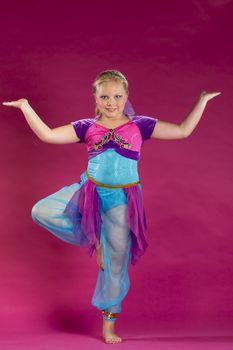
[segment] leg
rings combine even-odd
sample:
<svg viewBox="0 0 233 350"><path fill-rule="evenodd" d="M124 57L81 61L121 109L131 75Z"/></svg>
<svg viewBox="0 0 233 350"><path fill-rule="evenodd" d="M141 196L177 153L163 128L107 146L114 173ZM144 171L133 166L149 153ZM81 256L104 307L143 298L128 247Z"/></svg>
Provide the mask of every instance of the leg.
<svg viewBox="0 0 233 350"><path fill-rule="evenodd" d="M81 186L78 182L71 185L63 187L58 191L38 201L32 208L31 213L33 221L49 231L59 238L71 244L75 244L75 238L73 232L73 226L71 221L68 217L63 214L63 212L67 203L73 195Z"/></svg>
<svg viewBox="0 0 233 350"><path fill-rule="evenodd" d="M96 286L92 300L92 304L101 310L108 312L119 314L121 311L121 303L128 292L130 286L130 282L128 274L128 267L130 260L131 237L129 229L126 223L126 204L122 204L108 210L102 214L102 225L101 238L104 262L104 270L99 270ZM116 342L121 341L121 338L116 336L114 332L114 325L116 318L108 319L105 313L103 315L103 336L107 342Z"/></svg>
<svg viewBox="0 0 233 350"><path fill-rule="evenodd" d="M118 313L121 312L121 302L124 298L129 290L130 284L128 273L128 267L130 260L130 255L131 239L130 232L125 220L126 210L126 205L122 204L107 211L106 213L102 214L102 223L101 238L104 262L104 270L99 270L96 286L92 300L92 305L96 306L99 309L114 313Z"/></svg>

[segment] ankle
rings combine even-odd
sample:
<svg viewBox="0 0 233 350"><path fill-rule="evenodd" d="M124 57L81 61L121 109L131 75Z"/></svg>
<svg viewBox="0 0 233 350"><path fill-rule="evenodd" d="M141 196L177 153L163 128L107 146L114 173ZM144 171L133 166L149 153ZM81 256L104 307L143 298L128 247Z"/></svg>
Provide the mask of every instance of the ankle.
<svg viewBox="0 0 233 350"><path fill-rule="evenodd" d="M117 318L119 314L120 313L114 313L103 310L102 311L103 320L109 322L109 323L113 323Z"/></svg>
<svg viewBox="0 0 233 350"><path fill-rule="evenodd" d="M103 319L103 327L106 328L114 328L115 325L115 321L111 321L107 320L109 321Z"/></svg>

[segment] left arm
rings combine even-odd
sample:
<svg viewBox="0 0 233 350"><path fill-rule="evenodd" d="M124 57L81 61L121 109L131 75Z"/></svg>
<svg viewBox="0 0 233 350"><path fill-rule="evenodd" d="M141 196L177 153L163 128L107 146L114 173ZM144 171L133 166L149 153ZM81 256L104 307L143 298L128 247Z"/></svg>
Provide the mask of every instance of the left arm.
<svg viewBox="0 0 233 350"><path fill-rule="evenodd" d="M200 95L197 101L193 107L191 111L187 116L180 124L176 124L158 120L151 135L151 138L164 139L180 139L188 137L193 131L200 120L207 103L209 100L218 95L222 92L211 92L203 91Z"/></svg>

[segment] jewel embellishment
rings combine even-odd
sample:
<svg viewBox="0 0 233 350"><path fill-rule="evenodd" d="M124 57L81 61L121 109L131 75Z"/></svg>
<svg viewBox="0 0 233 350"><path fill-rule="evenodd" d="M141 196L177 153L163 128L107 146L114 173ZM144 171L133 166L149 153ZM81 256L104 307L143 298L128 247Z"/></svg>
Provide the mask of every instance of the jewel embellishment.
<svg viewBox="0 0 233 350"><path fill-rule="evenodd" d="M109 129L109 131L103 135L100 141L92 145L95 150L99 150L102 149L104 144L107 143L112 140L113 142L117 143L120 147L121 148L129 148L132 146L131 144L126 142L121 136L114 132L114 129Z"/></svg>

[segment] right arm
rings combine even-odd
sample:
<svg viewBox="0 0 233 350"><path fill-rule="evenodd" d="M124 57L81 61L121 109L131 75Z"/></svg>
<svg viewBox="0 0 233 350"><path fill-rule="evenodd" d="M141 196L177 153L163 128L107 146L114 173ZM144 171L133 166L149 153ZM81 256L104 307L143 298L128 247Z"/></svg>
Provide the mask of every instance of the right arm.
<svg viewBox="0 0 233 350"><path fill-rule="evenodd" d="M38 137L41 141L47 143L60 144L64 144L75 143L79 141L79 139L72 125L70 124L51 129L46 125L36 113L30 105L26 99L21 99L17 101L7 102L3 102L4 105L16 107L20 109L24 115L26 120L28 124L32 130Z"/></svg>

